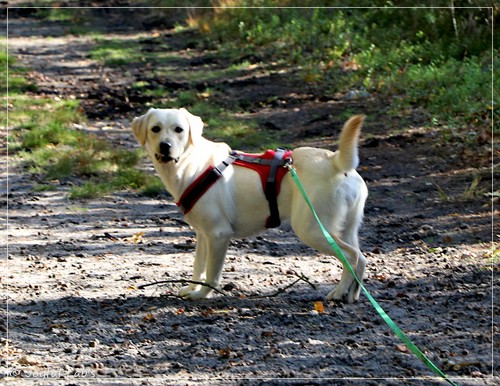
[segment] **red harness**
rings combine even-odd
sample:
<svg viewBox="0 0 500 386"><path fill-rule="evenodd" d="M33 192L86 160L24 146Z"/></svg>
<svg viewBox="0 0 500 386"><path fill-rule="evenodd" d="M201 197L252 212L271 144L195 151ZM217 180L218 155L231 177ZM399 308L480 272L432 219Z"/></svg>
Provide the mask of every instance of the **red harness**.
<svg viewBox="0 0 500 386"><path fill-rule="evenodd" d="M268 150L261 155L232 152L228 158L216 167L211 165L185 190L177 204L183 213L187 214L207 190L221 177L224 170L230 165L234 163L235 165L249 168L259 173L265 195L268 202L271 214L266 221L266 227L269 228L280 226L280 221L277 200L280 190L281 183L284 176L288 171L285 166L291 162L291 157L292 151L281 149L277 149L276 151Z"/></svg>
<svg viewBox="0 0 500 386"><path fill-rule="evenodd" d="M260 176L264 192L267 190L267 182L270 177L272 162L277 154L277 152L273 150L268 150L261 155L253 154L237 153L237 158L233 164L246 167L256 171ZM281 182L284 176L289 171L284 167L277 167L275 176L276 184L276 197L280 191ZM279 154L278 153L279 161L286 161L283 165L278 164L277 166L283 166L291 160L292 151L284 151L283 155Z"/></svg>

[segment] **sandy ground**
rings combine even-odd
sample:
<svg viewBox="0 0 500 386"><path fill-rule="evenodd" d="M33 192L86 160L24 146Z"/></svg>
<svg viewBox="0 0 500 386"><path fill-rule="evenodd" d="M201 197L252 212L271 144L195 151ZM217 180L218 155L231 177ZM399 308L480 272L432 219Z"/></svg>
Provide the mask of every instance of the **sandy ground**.
<svg viewBox="0 0 500 386"><path fill-rule="evenodd" d="M34 192L36 177L25 174L20 158L0 152L1 171L2 207L2 243L1 279L2 301L0 375L7 384L168 384L433 385L444 384L401 344L363 296L354 306L324 301L324 312L315 312L314 303L322 300L340 278L340 263L301 244L286 225L263 235L231 243L224 270L223 292L208 301L190 302L175 297L181 283L166 283L139 288L142 284L189 279L196 239L167 194L149 199L129 190L93 200L71 201L66 198L71 182L63 182L56 192ZM285 101L251 113L264 124L290 131L293 143L332 147L343 120L334 116L347 109L374 114L363 130L360 172L367 181L370 192L361 236L362 248L369 261L365 282L368 289L412 340L459 385L498 385L496 361L498 310L492 292L498 290L498 265L492 264L490 252L492 231L490 198L482 194L466 198L463 193L479 172L484 187L488 188L488 155L471 153L458 137L442 144L439 130L422 126L418 111L405 121L388 116L386 104L374 96L353 100L350 93L330 99L316 98L314 91L294 88L293 72L279 72L224 81L226 98L264 99L273 94ZM12 17L8 49L32 70L31 77L39 86L38 95L82 98L82 104L91 117L86 127L120 146L137 147L129 128L130 119L144 111L140 103L120 98L120 87L140 75L140 70L125 72L117 79L120 69L102 68L85 54L92 39L65 35L58 24L39 26L34 18ZM200 71L204 51L182 48L182 38L166 34L175 49L197 58L192 71ZM120 111L104 109L115 99ZM307 277L279 293L302 276ZM97 85L101 96L90 91ZM317 135L329 127L328 135Z"/></svg>

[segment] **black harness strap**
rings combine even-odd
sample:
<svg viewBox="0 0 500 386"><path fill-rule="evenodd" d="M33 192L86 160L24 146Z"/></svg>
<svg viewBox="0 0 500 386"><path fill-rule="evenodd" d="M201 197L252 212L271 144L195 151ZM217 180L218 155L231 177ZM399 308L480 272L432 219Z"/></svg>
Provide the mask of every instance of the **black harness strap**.
<svg viewBox="0 0 500 386"><path fill-rule="evenodd" d="M206 191L221 177L224 170L230 165L236 161L236 157L231 153L230 156L220 164L217 166L211 166L190 185L182 195L178 202L176 204L184 214L187 214Z"/></svg>
<svg viewBox="0 0 500 386"><path fill-rule="evenodd" d="M239 153L236 151L234 151L230 154L234 156L239 160L242 161L249 163L261 165L268 166L272 165L275 161L274 159L265 159L256 157L248 156L244 154ZM279 148L277 151L280 150Z"/></svg>
<svg viewBox="0 0 500 386"><path fill-rule="evenodd" d="M273 228L278 227L281 223L278 206L277 199L277 191L276 178L278 167L282 165L282 161L285 154L285 149L278 148L275 153L274 159L272 161L269 174L266 183L265 195L268 202L270 211L270 215L266 221L266 228Z"/></svg>

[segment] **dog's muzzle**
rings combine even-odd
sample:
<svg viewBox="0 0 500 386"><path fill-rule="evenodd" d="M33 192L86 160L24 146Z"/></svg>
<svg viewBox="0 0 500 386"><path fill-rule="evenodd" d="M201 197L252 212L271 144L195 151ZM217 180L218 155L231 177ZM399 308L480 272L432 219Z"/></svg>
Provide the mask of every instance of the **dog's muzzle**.
<svg viewBox="0 0 500 386"><path fill-rule="evenodd" d="M175 158L170 155L170 152L172 147L171 143L167 142L161 142L159 146L159 153L154 154L157 161L163 163L174 162L178 162L178 158Z"/></svg>

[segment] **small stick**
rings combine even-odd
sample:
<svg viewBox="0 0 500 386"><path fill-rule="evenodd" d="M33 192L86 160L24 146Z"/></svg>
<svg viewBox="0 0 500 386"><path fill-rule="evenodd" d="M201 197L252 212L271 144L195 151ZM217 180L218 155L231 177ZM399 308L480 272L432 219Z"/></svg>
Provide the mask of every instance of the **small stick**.
<svg viewBox="0 0 500 386"><path fill-rule="evenodd" d="M312 283L309 280L304 274L294 274L299 278L293 282L285 287L281 288L277 291L274 293L270 295L250 295L249 298L265 298L276 297L290 288L296 284L300 281L304 281L308 284L314 289L316 289L316 286Z"/></svg>
<svg viewBox="0 0 500 386"><path fill-rule="evenodd" d="M192 284L204 286L209 288L223 295L227 295L226 293L220 290L209 284L197 281L190 280L186 279L180 279L178 280L170 280L158 281L151 283L144 284L137 287L138 289L142 289L149 286L161 284Z"/></svg>
<svg viewBox="0 0 500 386"><path fill-rule="evenodd" d="M142 289L151 286L161 284L192 284L204 286L209 288L222 295L227 296L226 293L211 285L203 282L196 281L185 279L180 279L176 280L170 280L158 281L151 283L144 284L137 287L138 289ZM285 287L281 288L273 294L269 295L251 295L247 298L261 298L276 297L295 285L300 281L303 281L310 285L312 288L316 290L316 286L312 283L309 280L304 274L294 274L297 278L295 281Z"/></svg>
<svg viewBox="0 0 500 386"><path fill-rule="evenodd" d="M292 283L285 287L280 289L274 293L270 295L253 295L247 296L250 298L267 298L276 297L287 290L288 289L295 285L298 282L302 280L299 278Z"/></svg>
<svg viewBox="0 0 500 386"><path fill-rule="evenodd" d="M316 285L310 282L308 278L302 273L299 275L296 274L300 279L304 281L315 290L317 289Z"/></svg>

